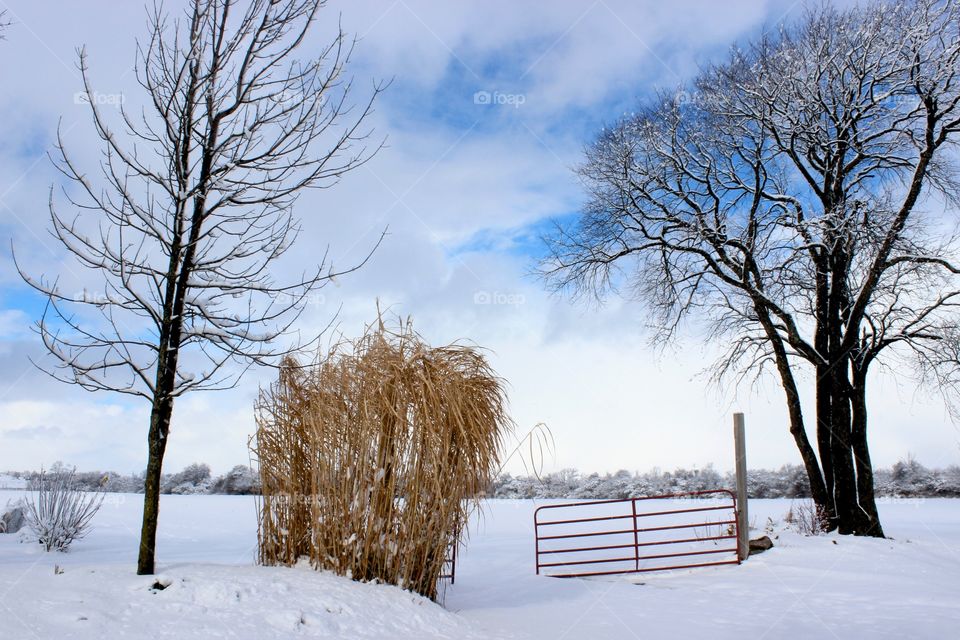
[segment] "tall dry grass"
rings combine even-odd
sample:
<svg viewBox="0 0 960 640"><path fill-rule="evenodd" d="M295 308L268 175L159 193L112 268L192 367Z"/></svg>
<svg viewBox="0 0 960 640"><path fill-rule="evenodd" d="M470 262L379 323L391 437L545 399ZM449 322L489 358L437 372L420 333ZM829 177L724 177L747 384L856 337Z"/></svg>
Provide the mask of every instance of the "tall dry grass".
<svg viewBox="0 0 960 640"><path fill-rule="evenodd" d="M290 359L281 369L278 381L262 393L257 404L257 432L252 447L260 465L262 500L259 528L259 562L290 565L307 556L314 567L360 580L381 580L435 599L446 550L449 544L460 544L467 519L496 472L504 438L513 427L506 412L504 386L477 349L460 345L431 348L407 322L388 330L381 319L359 339L336 344L310 365L302 366Z"/></svg>

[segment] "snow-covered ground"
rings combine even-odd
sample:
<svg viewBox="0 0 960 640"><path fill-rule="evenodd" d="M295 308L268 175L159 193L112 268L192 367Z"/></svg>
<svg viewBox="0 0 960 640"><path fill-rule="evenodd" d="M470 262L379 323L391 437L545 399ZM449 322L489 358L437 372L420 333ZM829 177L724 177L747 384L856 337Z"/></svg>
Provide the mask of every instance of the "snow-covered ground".
<svg viewBox="0 0 960 640"><path fill-rule="evenodd" d="M27 480L4 474L0 474L0 490L5 489L25 489L27 485Z"/></svg>
<svg viewBox="0 0 960 640"><path fill-rule="evenodd" d="M142 496L112 494L96 518L94 531L65 554L42 552L38 546L19 543L16 535L0 535L0 636L18 638L288 638L296 636L338 638L567 638L571 639L688 637L733 638L933 638L954 637L960 627L960 499L885 501L880 506L889 540L854 539L834 535L810 538L777 529L776 548L743 564L629 578L560 579L534 576L533 511L542 501L490 501L458 562L456 584L445 591L445 608L390 586L360 584L300 567L291 569L255 566L256 518L254 498L226 496L163 496L158 547L158 577L134 576ZM751 500L751 519L761 531L769 518L779 521L790 507L789 500ZM0 490L0 506L20 493ZM158 578L166 589L151 589Z"/></svg>

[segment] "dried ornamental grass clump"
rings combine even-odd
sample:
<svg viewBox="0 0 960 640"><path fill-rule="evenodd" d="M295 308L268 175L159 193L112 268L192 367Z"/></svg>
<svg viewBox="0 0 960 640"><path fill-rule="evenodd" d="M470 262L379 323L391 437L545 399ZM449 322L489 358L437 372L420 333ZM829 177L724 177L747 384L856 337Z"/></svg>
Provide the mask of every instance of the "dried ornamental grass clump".
<svg viewBox="0 0 960 640"><path fill-rule="evenodd" d="M311 365L301 366L289 359L281 369L278 381L261 394L257 407L257 431L253 448L260 465L262 500L259 528L259 562L290 565L307 556L314 568L329 570L357 580L381 580L435 599L448 545L460 543L465 521L497 471L502 442L512 426L507 414L503 384L477 349L457 344L433 349L406 322L389 331L381 319L357 340L338 343Z"/></svg>

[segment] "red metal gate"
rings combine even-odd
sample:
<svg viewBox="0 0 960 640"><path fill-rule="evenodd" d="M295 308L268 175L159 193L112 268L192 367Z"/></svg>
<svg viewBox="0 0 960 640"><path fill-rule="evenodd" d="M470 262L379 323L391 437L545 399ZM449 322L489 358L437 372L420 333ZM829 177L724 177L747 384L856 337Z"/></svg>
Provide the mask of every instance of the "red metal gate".
<svg viewBox="0 0 960 640"><path fill-rule="evenodd" d="M578 577L621 574L732 564L739 564L737 540L736 496L729 490L713 490L615 500L601 500L540 506L534 513L536 544L536 572L555 577ZM661 546L666 546L662 553L647 553ZM595 565L605 565L604 570L593 570ZM672 564L681 558L688 559L679 564ZM707 560L703 562L691 561L695 558ZM702 518L690 514L706 514Z"/></svg>
<svg viewBox="0 0 960 640"><path fill-rule="evenodd" d="M451 585L455 583L457 551L459 544L459 539L455 538L447 547L442 571L439 580L449 580Z"/></svg>

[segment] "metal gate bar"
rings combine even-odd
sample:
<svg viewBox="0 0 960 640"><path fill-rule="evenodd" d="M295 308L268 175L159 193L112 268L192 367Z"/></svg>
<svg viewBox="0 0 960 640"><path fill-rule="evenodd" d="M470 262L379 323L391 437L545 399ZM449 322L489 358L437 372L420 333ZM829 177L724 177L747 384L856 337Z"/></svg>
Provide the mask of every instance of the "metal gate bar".
<svg viewBox="0 0 960 640"><path fill-rule="evenodd" d="M674 553L640 554L641 547L683 544L693 545L724 540L737 540L736 496L729 490L712 490L639 497L619 500L599 500L542 506L535 510L534 519L536 542L536 572L545 569L615 563L633 563L633 567L609 571L593 571L569 573L549 573L555 577L578 577L610 575L733 564L739 564L736 547L687 550ZM598 506L616 506L630 503L630 514L604 515L541 521L541 512L558 509L574 510ZM711 512L725 510L730 512L729 519L643 527L638 526L641 518ZM729 503L644 512L638 509L638 505L650 500L711 498L712 497L729 498ZM601 536L619 536L632 534L633 543L614 544L591 546L541 549L541 542L548 541L569 540ZM708 527L719 527L730 525L731 534L656 540L641 539L642 534ZM594 531L575 531L541 536L541 527L578 525L629 520L632 524L632 528ZM541 556L552 554L574 554L633 548L634 554L628 557L590 557L545 563ZM652 567L640 567L641 561L699 557L728 553L733 554L733 559Z"/></svg>
<svg viewBox="0 0 960 640"><path fill-rule="evenodd" d="M456 571L457 551L459 544L459 531L449 543L446 549L443 568L438 578L440 580L449 580L451 585L455 584Z"/></svg>

